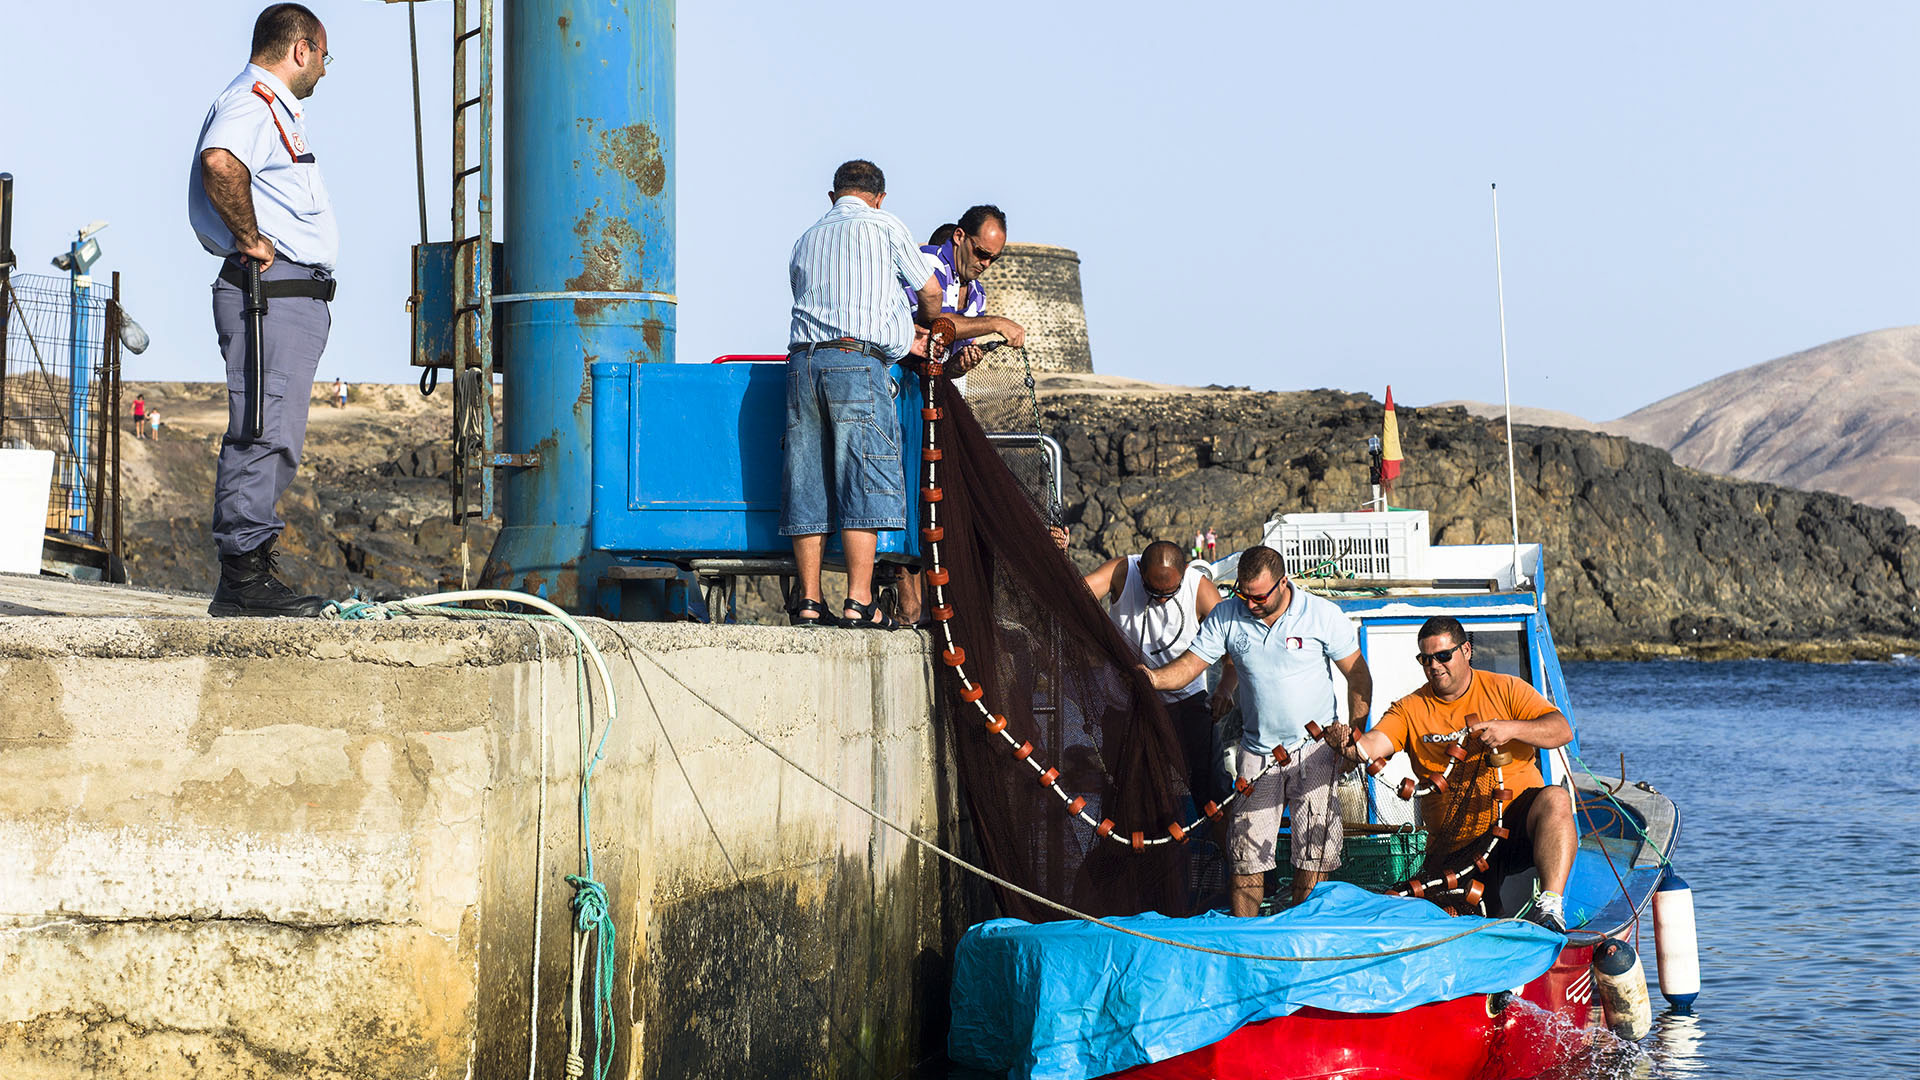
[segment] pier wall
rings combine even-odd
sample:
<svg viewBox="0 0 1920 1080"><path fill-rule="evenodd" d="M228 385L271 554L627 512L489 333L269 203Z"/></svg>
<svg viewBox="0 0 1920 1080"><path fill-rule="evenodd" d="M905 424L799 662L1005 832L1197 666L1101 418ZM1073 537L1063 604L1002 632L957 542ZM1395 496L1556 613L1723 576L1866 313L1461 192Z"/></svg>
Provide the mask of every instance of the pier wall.
<svg viewBox="0 0 1920 1080"><path fill-rule="evenodd" d="M507 1077L527 1075L536 925L539 931L538 1075L559 1076L565 1052L572 891L563 876L580 872L578 683L571 637L558 627L503 619L344 623L147 618L0 618L0 1074L12 1078L95 1076ZM667 677L661 665L856 799L947 845L965 844L946 736L932 714L932 674L921 635L589 622L616 682L617 718L592 685L593 739L608 736L588 797L596 877L608 887L617 941L615 1076L891 1076L938 1049L945 1018L944 957L982 903L944 864L783 764Z"/></svg>

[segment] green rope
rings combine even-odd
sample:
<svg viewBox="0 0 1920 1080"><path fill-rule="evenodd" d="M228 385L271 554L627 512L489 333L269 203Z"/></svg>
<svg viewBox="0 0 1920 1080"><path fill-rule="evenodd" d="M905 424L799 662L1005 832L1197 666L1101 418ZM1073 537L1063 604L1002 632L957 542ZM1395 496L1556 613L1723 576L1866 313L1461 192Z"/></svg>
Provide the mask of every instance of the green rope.
<svg viewBox="0 0 1920 1080"><path fill-rule="evenodd" d="M604 1080L611 1069L615 1044L613 998L616 956L615 931L605 887L594 879L589 875L567 875L565 879L576 891L570 905L575 917L575 934L598 935L592 989L594 1038L593 1080Z"/></svg>
<svg viewBox="0 0 1920 1080"><path fill-rule="evenodd" d="M604 759L607 741L617 716L617 705L607 687L607 719L595 744L592 739L593 715L586 664L592 645L578 625L566 618L551 614L480 610L447 606L456 601L427 598L378 604L350 599L329 604L322 616L347 621L387 621L399 615L433 615L458 619L505 619L527 622L559 623L577 638L575 650L577 725L581 766L579 807L582 873L564 877L576 893L570 901L576 935L598 935L591 998L595 1039L592 1077L596 1080L605 1080L612 1066L616 1040L613 994L617 959L614 927L606 887L596 880L592 845L590 803L592 774ZM570 1054L569 1075L574 1074ZM521 600L502 594L501 599Z"/></svg>
<svg viewBox="0 0 1920 1080"><path fill-rule="evenodd" d="M1578 754L1569 751L1568 755L1593 782L1596 788L1617 810L1621 818L1640 838L1644 845L1653 849L1659 857L1659 862L1663 868L1671 867L1671 862L1666 852L1659 849L1650 836L1639 824L1635 815L1623 804L1616 799L1612 791L1601 777L1596 774ZM1622 776L1620 780L1624 784L1626 777Z"/></svg>

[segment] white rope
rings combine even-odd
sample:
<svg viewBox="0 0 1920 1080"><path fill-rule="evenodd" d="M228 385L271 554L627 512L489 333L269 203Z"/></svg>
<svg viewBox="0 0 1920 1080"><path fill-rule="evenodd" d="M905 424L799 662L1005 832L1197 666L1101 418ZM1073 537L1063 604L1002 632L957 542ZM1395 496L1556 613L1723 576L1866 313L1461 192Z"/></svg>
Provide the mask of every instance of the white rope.
<svg viewBox="0 0 1920 1080"><path fill-rule="evenodd" d="M1496 254L1496 278L1499 314L1505 421L1509 477L1510 510L1512 531L1512 569L1515 589L1519 588L1521 578L1517 515L1517 492L1514 454L1512 409L1510 387L1507 337L1504 302L1504 289L1498 218L1497 185L1492 185L1493 226Z"/></svg>
<svg viewBox="0 0 1920 1080"><path fill-rule="evenodd" d="M542 948L542 921L544 914L544 833L546 820L549 741L549 710L546 669L547 655L544 640L544 627L535 623L540 700L540 769L536 826L536 863L534 913L532 928L531 990L529 1012L528 1080L535 1080L539 1031L538 1026Z"/></svg>
<svg viewBox="0 0 1920 1080"><path fill-rule="evenodd" d="M1005 889L1066 916L1130 936L1191 951L1230 958L1272 962L1300 963L1366 960L1418 952L1480 933L1506 922L1524 922L1512 919L1491 920L1456 934L1409 946L1367 953L1330 956L1281 956L1215 949L1139 931L1075 909L1016 884L966 860L925 839L906 826L853 798L791 757L685 681L646 650L627 642L629 650L643 657L696 700L805 777L843 801L936 856Z"/></svg>

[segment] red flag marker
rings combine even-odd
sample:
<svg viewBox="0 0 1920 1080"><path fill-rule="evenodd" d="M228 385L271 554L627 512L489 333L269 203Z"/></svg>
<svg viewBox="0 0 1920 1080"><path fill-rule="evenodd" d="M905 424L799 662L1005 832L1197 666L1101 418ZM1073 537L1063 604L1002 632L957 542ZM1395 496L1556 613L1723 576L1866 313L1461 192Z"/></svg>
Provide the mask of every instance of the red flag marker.
<svg viewBox="0 0 1920 1080"><path fill-rule="evenodd" d="M1386 391L1382 441L1382 464L1381 473L1383 489L1390 490L1393 481L1399 474L1403 457L1400 442L1392 392L1390 384Z"/></svg>

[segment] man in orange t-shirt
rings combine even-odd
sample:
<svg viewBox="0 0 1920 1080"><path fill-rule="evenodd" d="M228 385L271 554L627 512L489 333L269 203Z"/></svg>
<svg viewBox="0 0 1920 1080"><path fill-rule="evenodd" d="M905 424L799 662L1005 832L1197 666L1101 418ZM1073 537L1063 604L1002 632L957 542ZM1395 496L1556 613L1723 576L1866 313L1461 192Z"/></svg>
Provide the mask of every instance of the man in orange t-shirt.
<svg viewBox="0 0 1920 1080"><path fill-rule="evenodd" d="M1495 790L1502 786L1514 794L1502 820L1510 835L1493 850L1491 872L1482 876L1490 911L1498 912L1500 878L1531 865L1537 866L1542 890L1529 917L1551 929L1564 932L1561 898L1579 840L1571 800L1565 788L1545 785L1533 751L1563 746L1573 737L1568 720L1527 682L1514 677L1471 668L1472 644L1457 619L1442 616L1429 619L1418 632L1418 658L1428 679L1424 686L1393 704L1373 729L1354 735L1340 725L1329 731L1329 742L1343 748L1350 761L1384 757L1406 750L1423 785L1447 768L1449 742L1428 742L1425 737L1470 732L1466 748L1476 754L1510 745L1513 758L1499 773L1470 759L1455 769L1450 789L1423 797L1422 816L1429 830L1429 871L1464 870L1483 849L1480 842L1495 825Z"/></svg>

